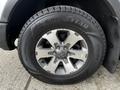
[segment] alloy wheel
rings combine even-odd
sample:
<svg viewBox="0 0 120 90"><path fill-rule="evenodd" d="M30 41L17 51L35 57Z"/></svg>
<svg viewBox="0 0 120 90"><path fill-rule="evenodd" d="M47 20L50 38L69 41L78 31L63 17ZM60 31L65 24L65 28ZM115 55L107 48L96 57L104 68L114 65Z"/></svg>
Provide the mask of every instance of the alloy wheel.
<svg viewBox="0 0 120 90"><path fill-rule="evenodd" d="M65 75L70 74L76 72L83 67L87 60L88 56L88 46L84 38L78 33L74 31L67 29L54 29L56 30L52 30L44 34L39 40L36 45L36 50L35 48L36 55L36 59L39 65L46 71L52 74L59 75Z"/></svg>

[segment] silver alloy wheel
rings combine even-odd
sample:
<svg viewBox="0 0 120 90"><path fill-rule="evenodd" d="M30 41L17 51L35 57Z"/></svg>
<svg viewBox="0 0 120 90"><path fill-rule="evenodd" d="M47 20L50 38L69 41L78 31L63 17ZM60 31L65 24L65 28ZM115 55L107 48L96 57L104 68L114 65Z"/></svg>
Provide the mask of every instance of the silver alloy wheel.
<svg viewBox="0 0 120 90"><path fill-rule="evenodd" d="M46 71L52 74L59 75L65 75L73 73L77 71L82 68L86 61L87 61L88 55L88 46L85 40L81 35L74 31L67 29L57 29L50 31L43 35L38 42L36 46L36 58L39 65Z"/></svg>

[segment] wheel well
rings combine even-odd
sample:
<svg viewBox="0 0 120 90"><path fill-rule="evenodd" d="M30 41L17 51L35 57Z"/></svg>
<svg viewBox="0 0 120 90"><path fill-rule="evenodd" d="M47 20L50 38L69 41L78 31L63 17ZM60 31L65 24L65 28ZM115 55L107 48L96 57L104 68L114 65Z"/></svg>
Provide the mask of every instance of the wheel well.
<svg viewBox="0 0 120 90"><path fill-rule="evenodd" d="M45 8L56 5L68 5L77 7L82 9L89 13L94 17L95 17L98 22L99 22L103 29L106 35L107 35L107 30L109 29L108 26L108 21L111 21L108 19L112 17L110 16L114 16L114 12L111 7L108 7L110 6L106 4L105 0L20 0L14 7L10 15L8 20L7 33L7 39L8 45L10 49L14 49L15 48L14 43L15 39L18 37L21 30L26 21L33 15L40 10L44 8Z"/></svg>

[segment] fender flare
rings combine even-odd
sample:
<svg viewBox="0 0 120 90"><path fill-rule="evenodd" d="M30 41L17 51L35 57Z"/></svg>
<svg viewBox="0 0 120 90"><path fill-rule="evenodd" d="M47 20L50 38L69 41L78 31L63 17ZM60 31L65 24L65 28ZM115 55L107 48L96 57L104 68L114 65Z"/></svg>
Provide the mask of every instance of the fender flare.
<svg viewBox="0 0 120 90"><path fill-rule="evenodd" d="M3 22L8 22L8 21L10 14L15 6L21 1L23 0L1 0L0 3L1 3L0 6L1 4L0 11L0 21ZM114 14L118 17L120 18L120 11L119 13L120 7L120 0L114 0L116 1L112 0L104 0L104 1L108 6L111 10L112 11L114 11Z"/></svg>

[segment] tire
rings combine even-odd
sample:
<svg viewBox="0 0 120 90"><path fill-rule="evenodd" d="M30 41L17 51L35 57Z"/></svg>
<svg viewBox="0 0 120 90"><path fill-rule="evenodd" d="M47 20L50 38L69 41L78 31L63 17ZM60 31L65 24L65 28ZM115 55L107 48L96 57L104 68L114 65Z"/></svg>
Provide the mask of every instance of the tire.
<svg viewBox="0 0 120 90"><path fill-rule="evenodd" d="M106 49L106 41L104 33L101 27L95 19L89 14L82 10L81 9L69 6L53 6L38 12L28 20L22 29L20 35L19 34L18 49L18 53L21 61L26 70L34 77L41 81L52 84L71 84L76 83L82 81L86 79L96 72L97 69L99 68L103 61L105 55ZM71 30L76 32L82 36L86 42L88 47L88 56L86 61L82 67L76 71L76 72L63 75L59 75L53 74L49 72L44 70L38 63L36 59L36 53L35 51L36 45L40 38L46 33L50 31L58 28L62 28Z"/></svg>

